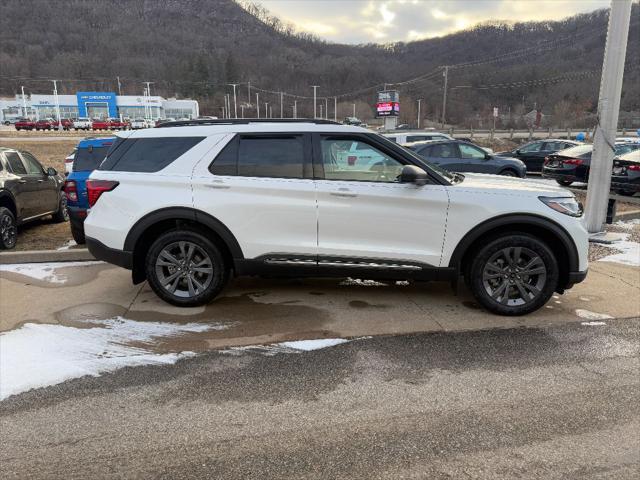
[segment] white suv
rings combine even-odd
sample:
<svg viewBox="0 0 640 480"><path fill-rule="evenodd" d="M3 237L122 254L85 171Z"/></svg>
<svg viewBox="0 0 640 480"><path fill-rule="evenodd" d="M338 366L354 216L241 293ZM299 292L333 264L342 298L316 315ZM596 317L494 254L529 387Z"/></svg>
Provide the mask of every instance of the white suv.
<svg viewBox="0 0 640 480"><path fill-rule="evenodd" d="M89 249L95 257L132 270L134 284L147 280L158 296L173 305L194 306L210 302L222 289L231 275L322 276L393 280L446 280L455 285L462 275L480 304L492 312L510 315L524 314L540 308L556 291L561 293L587 276L587 234L581 222L581 208L570 191L543 183L481 174L451 174L429 164L402 147L366 129L325 121L191 120L133 132L121 132L99 169L92 173L87 183L90 213L84 224ZM363 162L348 160L353 150L380 160Z"/></svg>

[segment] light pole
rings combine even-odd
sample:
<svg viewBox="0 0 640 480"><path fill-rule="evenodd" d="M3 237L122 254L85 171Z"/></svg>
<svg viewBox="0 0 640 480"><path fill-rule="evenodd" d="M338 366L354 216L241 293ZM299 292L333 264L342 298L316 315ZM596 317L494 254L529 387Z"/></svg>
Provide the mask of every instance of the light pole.
<svg viewBox="0 0 640 480"><path fill-rule="evenodd" d="M297 115L297 100L294 100L293 111L294 118L298 118Z"/></svg>
<svg viewBox="0 0 640 480"><path fill-rule="evenodd" d="M632 4L632 0L612 0L609 18L608 31L604 56L598 106L598 123L595 133L588 184L585 215L584 221L587 231L592 234L601 232L605 223L611 180L611 175L614 153L614 146L618 120L625 59Z"/></svg>
<svg viewBox="0 0 640 480"><path fill-rule="evenodd" d="M256 112L257 118L260 118L259 107L260 109L259 98L259 93L256 92Z"/></svg>
<svg viewBox="0 0 640 480"><path fill-rule="evenodd" d="M251 106L251 100L250 85L250 81L248 81L247 84L248 102L249 109Z"/></svg>
<svg viewBox="0 0 640 480"><path fill-rule="evenodd" d="M444 78L443 97L442 118L442 127L443 129L445 124L446 118L446 109L447 93L448 75L448 71L449 67L445 65L443 74Z"/></svg>
<svg viewBox="0 0 640 480"><path fill-rule="evenodd" d="M328 119L328 99L329 98L325 97L325 119Z"/></svg>
<svg viewBox="0 0 640 480"><path fill-rule="evenodd" d="M121 85L120 78L119 76L115 77L117 78L118 94L120 96L122 95L121 90Z"/></svg>
<svg viewBox="0 0 640 480"><path fill-rule="evenodd" d="M334 97L334 122L337 122L337 97Z"/></svg>
<svg viewBox="0 0 640 480"><path fill-rule="evenodd" d="M54 96L54 100L56 109L56 113L58 122L58 130L62 129L61 128L60 110L59 105L59 101L57 87L57 80L52 80L54 87L53 92Z"/></svg>
<svg viewBox="0 0 640 480"><path fill-rule="evenodd" d="M269 117L268 102L265 102L265 118L268 118Z"/></svg>
<svg viewBox="0 0 640 480"><path fill-rule="evenodd" d="M236 119L238 118L237 113L237 106L236 87L240 84L227 84L233 87L234 106L234 115Z"/></svg>
<svg viewBox="0 0 640 480"><path fill-rule="evenodd" d="M22 98L24 118L28 118L27 112L26 101L25 97L24 86L21 86L22 96Z"/></svg>
<svg viewBox="0 0 640 480"><path fill-rule="evenodd" d="M356 115L356 103L353 103L353 116L355 119Z"/></svg>
<svg viewBox="0 0 640 480"><path fill-rule="evenodd" d="M419 99L417 100L418 104L417 123L417 128L420 129L421 108L421 99Z"/></svg>
<svg viewBox="0 0 640 480"><path fill-rule="evenodd" d="M314 108L314 119L318 118L317 117L317 106L316 102L317 94L317 89L320 86L314 85L310 87L312 87L314 92L313 94Z"/></svg>
<svg viewBox="0 0 640 480"><path fill-rule="evenodd" d="M283 107L283 92L280 92L280 118L284 118Z"/></svg>
<svg viewBox="0 0 640 480"><path fill-rule="evenodd" d="M244 110L245 106L243 105L241 105L241 118L244 118Z"/></svg>
<svg viewBox="0 0 640 480"><path fill-rule="evenodd" d="M320 104L320 117L322 120L323 116L323 106L324 105Z"/></svg>

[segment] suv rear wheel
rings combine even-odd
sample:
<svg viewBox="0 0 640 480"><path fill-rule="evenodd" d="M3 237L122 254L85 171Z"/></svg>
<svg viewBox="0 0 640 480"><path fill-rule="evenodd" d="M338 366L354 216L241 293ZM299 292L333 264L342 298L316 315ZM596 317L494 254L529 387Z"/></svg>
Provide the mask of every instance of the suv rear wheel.
<svg viewBox="0 0 640 480"><path fill-rule="evenodd" d="M481 248L476 255L469 272L470 278L468 282L472 292L478 302L491 312L503 315L522 315L537 310L550 299L557 286L559 278L559 267L554 254L544 242L532 236L524 234L512 234L499 237Z"/></svg>
<svg viewBox="0 0 640 480"><path fill-rule="evenodd" d="M198 306L206 304L215 298L225 286L228 276L229 269L225 264L223 256L219 248L207 238L198 232L188 230L167 232L155 240L147 254L145 264L146 275L150 285L156 294L169 303L179 306Z"/></svg>

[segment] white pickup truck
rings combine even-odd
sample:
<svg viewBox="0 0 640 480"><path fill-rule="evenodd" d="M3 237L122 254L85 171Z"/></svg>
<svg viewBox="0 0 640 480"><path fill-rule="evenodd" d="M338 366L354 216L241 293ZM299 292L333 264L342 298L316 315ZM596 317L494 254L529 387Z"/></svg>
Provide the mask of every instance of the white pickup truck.
<svg viewBox="0 0 640 480"><path fill-rule="evenodd" d="M74 130L91 130L92 128L92 123L90 119L86 117L80 117L80 118L73 120L73 126Z"/></svg>

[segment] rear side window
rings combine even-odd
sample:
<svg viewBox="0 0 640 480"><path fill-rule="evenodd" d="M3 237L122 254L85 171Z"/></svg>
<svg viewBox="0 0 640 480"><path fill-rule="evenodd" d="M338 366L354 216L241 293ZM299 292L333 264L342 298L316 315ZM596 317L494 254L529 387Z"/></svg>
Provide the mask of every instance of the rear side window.
<svg viewBox="0 0 640 480"><path fill-rule="evenodd" d="M268 136L237 136L229 142L216 158L209 169L214 175L235 175L247 177L296 178L303 178L304 160L304 140L302 135L270 135Z"/></svg>
<svg viewBox="0 0 640 480"><path fill-rule="evenodd" d="M14 174L19 175L26 175L27 173L26 169L19 156L16 152L5 152L5 156L7 160L10 169Z"/></svg>
<svg viewBox="0 0 640 480"><path fill-rule="evenodd" d="M99 170L125 171L132 172L155 172L160 171L204 139L206 137L164 137L156 138L123 139L115 143L100 166Z"/></svg>
<svg viewBox="0 0 640 480"><path fill-rule="evenodd" d="M109 146L96 147L90 146L87 148L82 148L78 149L74 158L73 167L73 171L88 171L95 170L105 158L109 149Z"/></svg>

